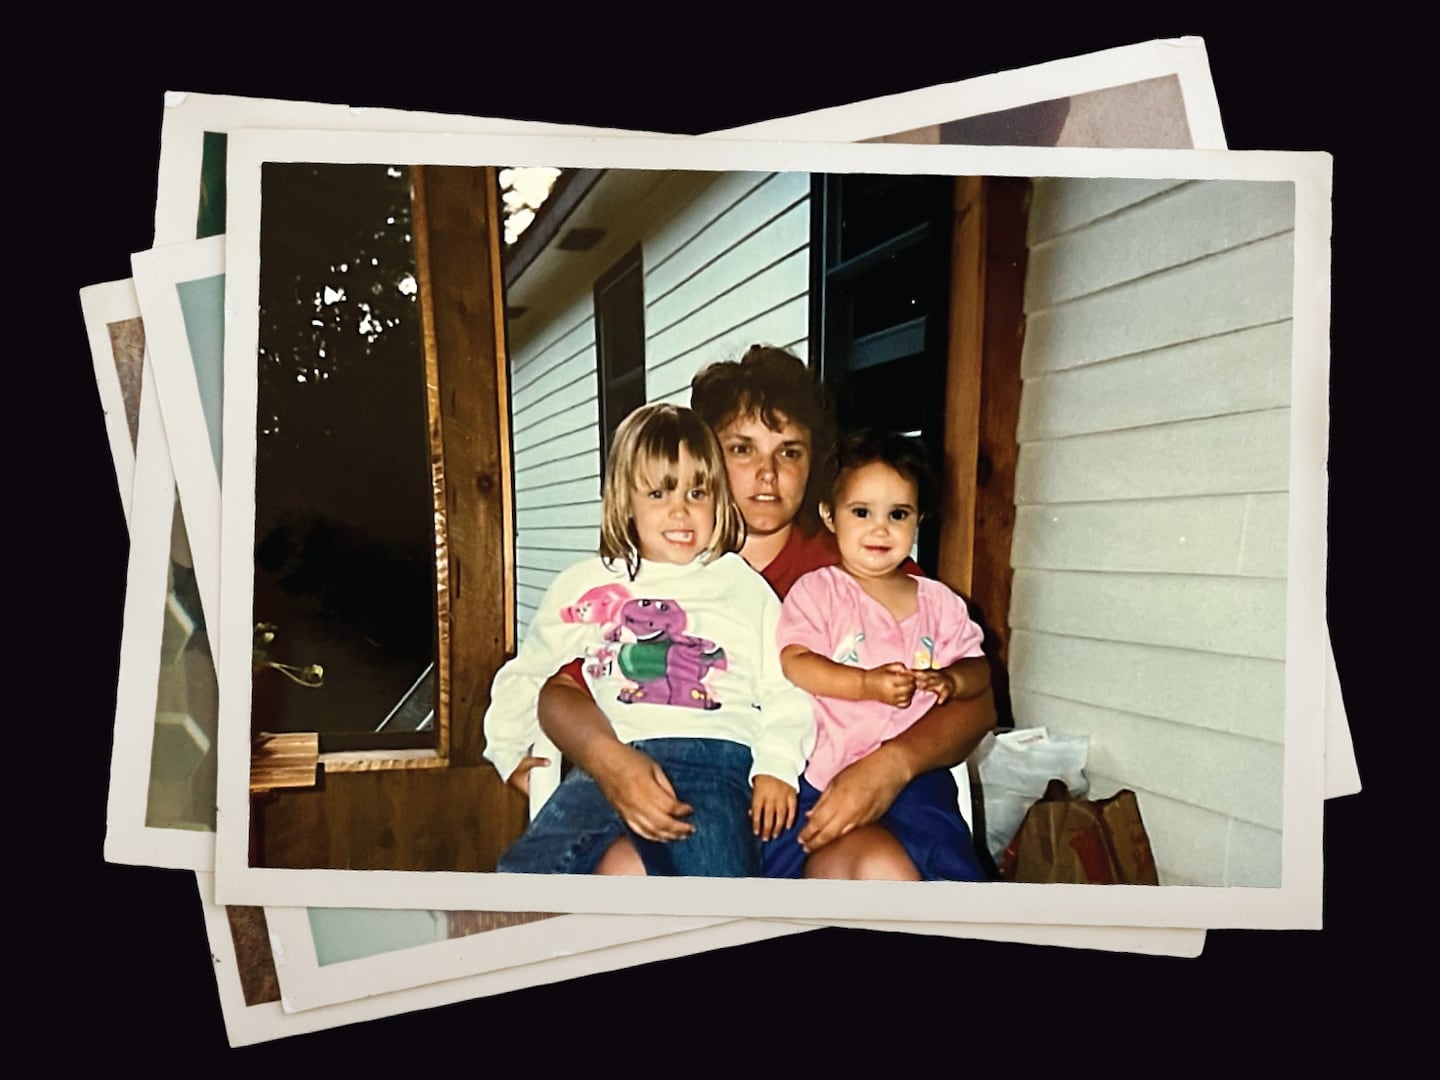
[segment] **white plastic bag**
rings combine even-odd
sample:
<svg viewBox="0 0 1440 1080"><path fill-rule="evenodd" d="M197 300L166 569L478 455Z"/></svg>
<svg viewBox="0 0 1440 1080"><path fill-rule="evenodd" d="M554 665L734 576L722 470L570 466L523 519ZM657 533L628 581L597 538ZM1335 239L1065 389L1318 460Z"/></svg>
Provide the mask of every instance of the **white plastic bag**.
<svg viewBox="0 0 1440 1080"><path fill-rule="evenodd" d="M1051 733L1043 726L988 734L969 759L973 776L982 796L986 846L997 865L1006 846L1018 830L1027 811L1043 794L1049 781L1055 777L1063 780L1073 797L1083 797L1089 791L1084 769L1088 756L1089 736Z"/></svg>

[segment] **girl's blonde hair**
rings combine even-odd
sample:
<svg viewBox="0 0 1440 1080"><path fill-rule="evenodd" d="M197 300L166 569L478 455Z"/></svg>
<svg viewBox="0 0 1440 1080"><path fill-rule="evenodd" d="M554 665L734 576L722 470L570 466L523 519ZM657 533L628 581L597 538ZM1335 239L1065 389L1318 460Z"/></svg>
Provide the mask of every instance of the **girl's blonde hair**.
<svg viewBox="0 0 1440 1080"><path fill-rule="evenodd" d="M711 494L715 510L715 527L710 541L700 557L707 562L727 552L738 551L745 536L745 522L730 493L721 449L711 429L692 409L665 403L650 403L634 410L618 427L611 446L603 484L600 555L607 565L623 558L632 581L639 571L639 542L630 509L631 494L639 488L702 488ZM675 473L682 444L697 464L695 477L680 477Z"/></svg>

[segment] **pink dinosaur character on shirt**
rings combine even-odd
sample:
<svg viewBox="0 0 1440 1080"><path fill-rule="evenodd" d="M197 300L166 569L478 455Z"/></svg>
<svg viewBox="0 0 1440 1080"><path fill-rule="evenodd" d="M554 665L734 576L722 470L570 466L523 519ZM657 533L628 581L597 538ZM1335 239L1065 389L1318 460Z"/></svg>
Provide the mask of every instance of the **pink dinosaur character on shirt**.
<svg viewBox="0 0 1440 1080"><path fill-rule="evenodd" d="M612 583L594 587L584 592L573 605L563 608L560 613L562 621L568 623L589 623L606 624L615 622L622 604L630 597L624 586Z"/></svg>
<svg viewBox="0 0 1440 1080"><path fill-rule="evenodd" d="M610 583L593 587L582 594L574 604L562 609L560 613L562 621L568 623L591 623L603 625L616 623L622 605L629 597L627 590L619 584ZM591 651L591 661L585 669L591 676L600 677L608 673L615 654L613 649L601 647Z"/></svg>

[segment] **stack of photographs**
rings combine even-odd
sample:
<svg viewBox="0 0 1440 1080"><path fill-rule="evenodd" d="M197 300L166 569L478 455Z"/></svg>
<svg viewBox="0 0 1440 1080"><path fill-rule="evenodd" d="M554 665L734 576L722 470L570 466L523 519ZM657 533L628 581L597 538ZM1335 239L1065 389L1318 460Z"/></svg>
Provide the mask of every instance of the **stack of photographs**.
<svg viewBox="0 0 1440 1080"><path fill-rule="evenodd" d="M227 1036L232 1047L831 928L1192 960L1210 929L1320 929L1324 800L1361 790L1325 614L1331 159L1319 152L1228 152L1203 41L1153 41L694 137L176 91L163 100L153 244L133 254L131 278L89 286L80 296L119 496L130 537L104 848L109 862L195 872ZM947 515L919 549L922 564L984 609L1004 666L1003 727L1086 739L1089 795L1135 790L1155 856L1160 886L616 877L497 873L494 861L532 811L481 756L490 678L519 645L554 574L596 550L601 446L625 395L686 405L694 373L759 341L783 347L822 372L846 418L920 432L944 450ZM972 827L987 798L978 755L956 769ZM638 383L616 372L627 334L637 341ZM553 186L526 210L517 169ZM532 804L559 780L535 773Z"/></svg>

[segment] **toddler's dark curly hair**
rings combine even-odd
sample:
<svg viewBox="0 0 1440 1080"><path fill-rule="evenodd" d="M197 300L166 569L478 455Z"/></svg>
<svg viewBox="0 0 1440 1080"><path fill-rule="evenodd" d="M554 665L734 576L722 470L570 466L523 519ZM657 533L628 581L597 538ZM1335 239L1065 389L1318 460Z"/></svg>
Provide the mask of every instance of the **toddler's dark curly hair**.
<svg viewBox="0 0 1440 1080"><path fill-rule="evenodd" d="M915 484L917 494L917 510L921 518L928 518L937 510L938 484L931 454L925 444L917 438L875 428L866 428L845 435L837 443L829 465L834 479L829 500L832 506L839 495L847 474L867 464L882 462Z"/></svg>

